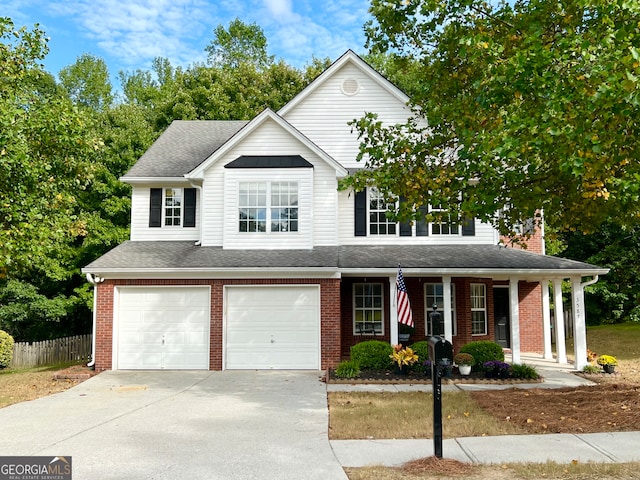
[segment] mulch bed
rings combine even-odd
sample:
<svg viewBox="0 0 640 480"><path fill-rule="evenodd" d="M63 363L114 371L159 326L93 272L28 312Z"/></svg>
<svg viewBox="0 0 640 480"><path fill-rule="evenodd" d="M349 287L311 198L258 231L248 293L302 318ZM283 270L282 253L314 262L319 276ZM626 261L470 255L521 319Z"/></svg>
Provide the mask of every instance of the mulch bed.
<svg viewBox="0 0 640 480"><path fill-rule="evenodd" d="M472 398L485 410L499 420L517 425L532 433L568 433L572 434L617 431L640 431L640 385L603 384L593 386L552 389L553 390L538 388L529 390L513 389L498 391L485 391L471 392Z"/></svg>
<svg viewBox="0 0 640 480"><path fill-rule="evenodd" d="M328 369L326 376L326 382L332 384L432 384L431 377L421 372L415 371L402 374L389 370L366 370L362 371L360 377L352 379L347 379L336 377L334 369ZM536 380L526 379L516 379L512 378L504 379L486 379L483 373L472 373L467 376L462 376L454 372L451 378L442 378L442 385L459 383L470 384L507 384L540 383L544 381L542 377Z"/></svg>

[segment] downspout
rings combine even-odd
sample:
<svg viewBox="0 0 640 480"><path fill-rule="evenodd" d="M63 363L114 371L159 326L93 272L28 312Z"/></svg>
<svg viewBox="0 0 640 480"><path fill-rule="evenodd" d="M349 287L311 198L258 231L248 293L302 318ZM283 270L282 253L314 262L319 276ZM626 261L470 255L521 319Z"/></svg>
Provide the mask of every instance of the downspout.
<svg viewBox="0 0 640 480"><path fill-rule="evenodd" d="M93 285L94 289L93 299L92 332L92 342L91 361L87 365L87 367L95 367L96 340L97 313L97 288L98 284L103 282L105 279L88 273L86 275L87 281Z"/></svg>

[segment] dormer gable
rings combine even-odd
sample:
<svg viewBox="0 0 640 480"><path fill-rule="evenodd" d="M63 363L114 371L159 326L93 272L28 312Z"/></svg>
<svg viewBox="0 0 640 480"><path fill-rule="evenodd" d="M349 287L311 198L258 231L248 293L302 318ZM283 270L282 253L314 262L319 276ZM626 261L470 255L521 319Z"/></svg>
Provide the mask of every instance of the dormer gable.
<svg viewBox="0 0 640 480"><path fill-rule="evenodd" d="M272 110L267 108L247 124L203 162L196 167L184 177L188 179L194 180L203 178L207 169L224 157L231 151L240 145L246 139L262 126L269 122L273 122L293 138L301 143L333 168L338 178L345 177L348 173L346 169L317 145L310 140L298 130Z"/></svg>

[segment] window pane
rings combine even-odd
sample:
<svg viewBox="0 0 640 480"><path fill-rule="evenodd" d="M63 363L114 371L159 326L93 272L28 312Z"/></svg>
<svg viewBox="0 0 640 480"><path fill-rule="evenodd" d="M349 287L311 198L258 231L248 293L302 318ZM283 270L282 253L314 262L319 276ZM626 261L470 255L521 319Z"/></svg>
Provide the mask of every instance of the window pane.
<svg viewBox="0 0 640 480"><path fill-rule="evenodd" d="M353 288L354 302L353 301L354 309L354 333L357 334L382 334L383 328L383 307L382 284L354 284Z"/></svg>

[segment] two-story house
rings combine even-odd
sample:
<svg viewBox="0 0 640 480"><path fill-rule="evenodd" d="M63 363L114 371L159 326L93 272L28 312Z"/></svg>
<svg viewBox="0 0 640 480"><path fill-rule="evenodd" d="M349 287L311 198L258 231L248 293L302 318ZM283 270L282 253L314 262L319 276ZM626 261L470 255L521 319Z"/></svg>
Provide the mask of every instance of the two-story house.
<svg viewBox="0 0 640 480"><path fill-rule="evenodd" d="M250 121L174 121L122 179L132 185L131 238L83 269L95 287L94 362L97 369L321 369L336 365L356 342L373 338L398 344L397 312L394 300L398 265L402 266L416 325L410 342L422 340L433 330L429 316L434 304L441 313L441 330L457 349L471 340L493 339L512 351L515 362L523 351L551 355L548 282L555 283L556 317L562 318L561 280L572 279L577 357L586 357L583 278L595 279L607 271L591 265L544 255L539 234L528 251L500 246L500 238L492 226L469 218L465 222L396 224L385 217L387 206L372 187L363 192L338 191L338 181L362 165L355 161L360 143L347 122L374 111L386 123L404 122L409 114L406 95L349 50L277 113L267 109ZM558 361L567 362L563 346L558 349ZM564 345L561 328L556 328L558 344Z"/></svg>

